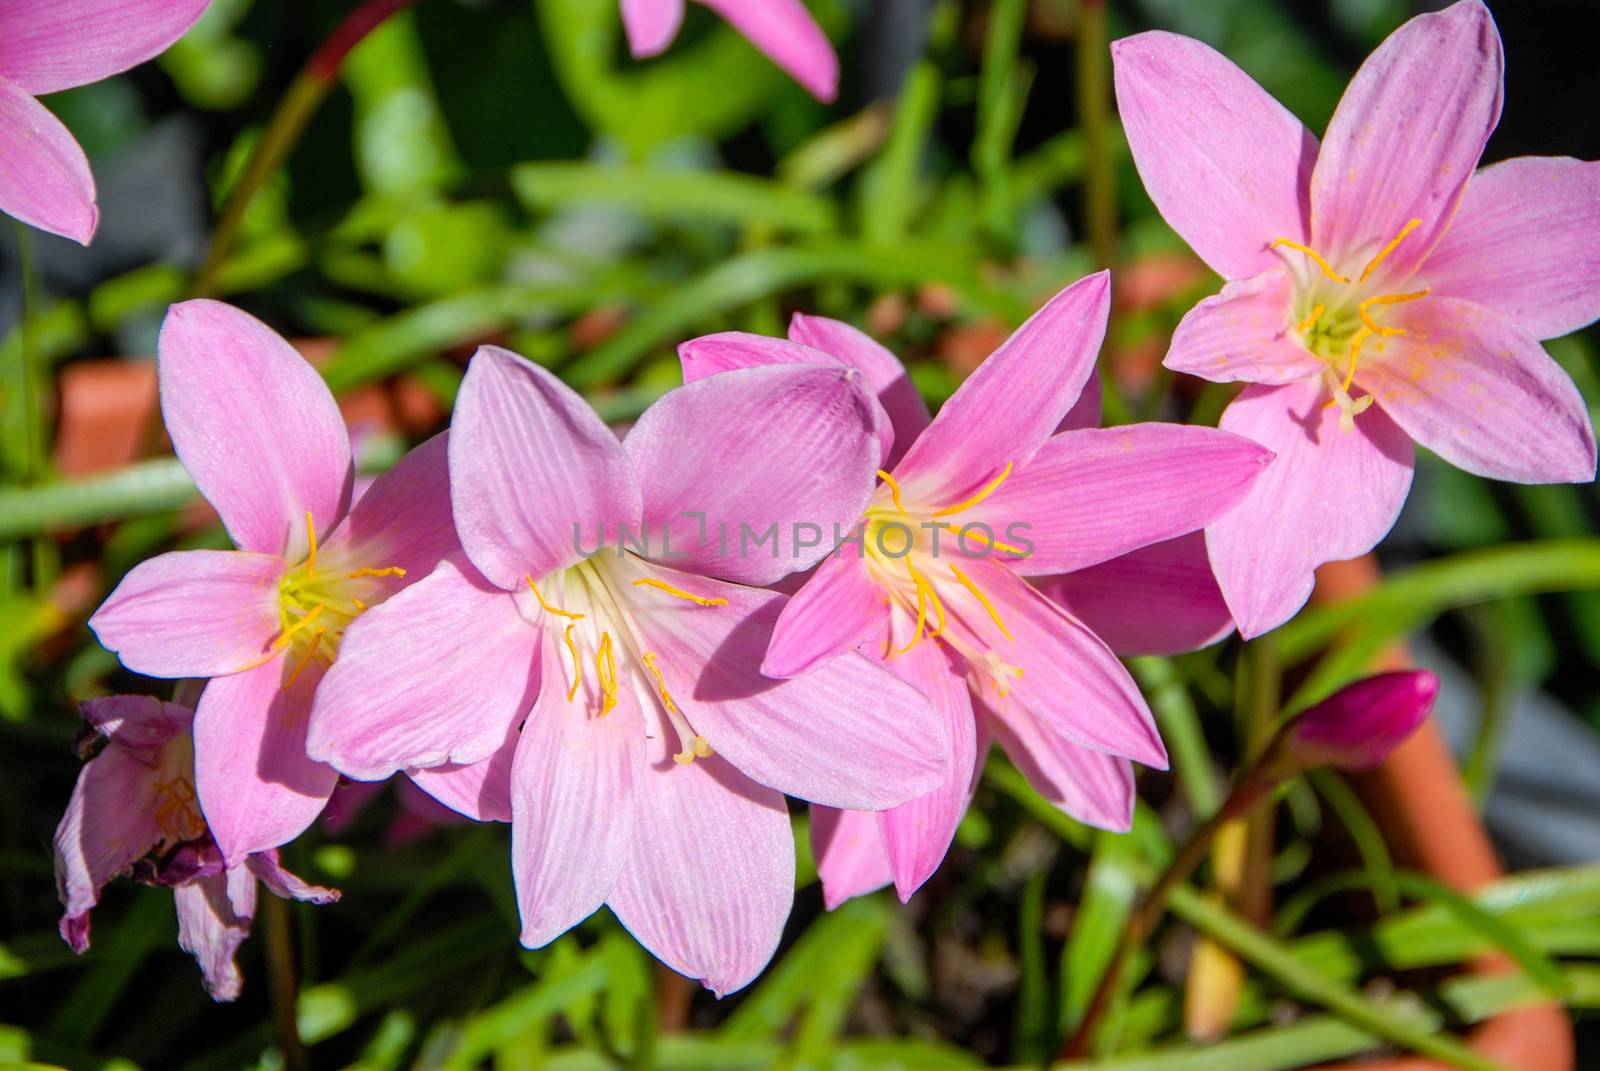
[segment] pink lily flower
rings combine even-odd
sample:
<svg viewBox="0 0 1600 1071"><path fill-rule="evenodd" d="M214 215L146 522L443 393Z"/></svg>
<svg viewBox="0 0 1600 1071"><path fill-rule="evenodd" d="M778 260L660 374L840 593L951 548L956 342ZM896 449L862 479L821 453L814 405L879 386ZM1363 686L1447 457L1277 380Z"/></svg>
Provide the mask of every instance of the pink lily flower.
<svg viewBox="0 0 1600 1071"><path fill-rule="evenodd" d="M35 97L106 79L153 58L182 36L209 6L209 0L0 0L0 210L30 225L88 245L98 223L94 183L85 154L69 130Z"/></svg>
<svg viewBox="0 0 1600 1071"><path fill-rule="evenodd" d="M787 341L733 333L698 339L679 348L687 381L712 382L745 366L787 362L855 367L873 384L888 418L885 467L861 516L861 548L843 549L826 559L781 614L761 668L771 676L803 681L861 648L926 695L945 720L949 746L947 780L929 795L877 814L811 811L819 866L830 905L892 877L902 899L908 899L942 861L967 804L991 733L1053 801L1088 822L1126 830L1134 801L1131 760L1164 769L1167 756L1146 703L1113 651L1087 623L1028 583L1035 576L1054 589L1067 577L1154 547L1148 567L1123 566L1120 591L1135 601L1166 562L1181 574L1194 554L1165 544L1208 523L1238 501L1272 455L1247 439L1211 429L1151 424L1104 430L1073 425L1099 419L1095 402L1074 408L1092 372L1109 311L1109 277L1101 272L1061 291L982 364L932 420L897 359L862 333L835 321L797 315ZM1169 602L1178 620L1150 644L1210 639L1220 629L1211 604L1188 622L1186 606ZM1114 622L1121 608L1105 599L1092 608ZM1130 624L1143 610L1131 605Z"/></svg>
<svg viewBox="0 0 1600 1071"><path fill-rule="evenodd" d="M512 820L514 870L526 946L543 946L604 904L659 959L722 995L748 983L773 954L793 898L793 837L783 793L842 807L887 808L927 792L943 778L944 733L925 699L864 656L845 657L802 681L773 682L758 669L786 597L757 587L814 564L829 546L798 526L846 524L864 508L879 455L877 411L856 373L840 368L759 368L674 390L645 412L622 443L580 396L551 374L503 349L484 347L473 358L458 394L449 447L454 516L465 554L355 622L315 701L309 751L354 779L378 779L403 769L442 801L474 817ZM743 532L792 525L769 547L743 548Z"/></svg>
<svg viewBox="0 0 1600 1071"><path fill-rule="evenodd" d="M1350 83L1321 143L1234 64L1198 41L1167 33L1145 33L1113 44L1118 103L1139 174L1165 219L1227 283L1188 314L1174 334L1166 366L1215 381L1250 383L1226 411L1220 426L1272 447L1279 459L1238 508L1206 530L1212 563L1232 614L1246 638L1268 631L1294 615L1310 593L1315 566L1367 552L1392 528L1410 488L1415 440L1469 473L1518 482L1583 482L1595 477L1595 437L1575 384L1538 343L1592 322L1600 310L1600 164L1564 158L1519 158L1473 172L1501 111L1503 58L1497 28L1480 0L1462 0L1441 13L1420 15L1401 26L1368 58Z"/></svg>
<svg viewBox="0 0 1600 1071"><path fill-rule="evenodd" d="M821 102L830 103L836 98L839 73L838 59L829 41L801 0L697 0L730 23L740 33ZM677 36L685 14L685 0L620 0L622 19L633 57L641 59L661 54Z"/></svg>
<svg viewBox="0 0 1600 1071"><path fill-rule="evenodd" d="M61 936L79 955L89 948L90 914L107 882L125 875L146 884L172 887L177 909L180 945L196 958L211 997L224 1002L238 997L242 981L234 956L249 932L256 905L258 881L279 897L323 904L339 899L338 891L309 885L281 866L275 849L248 855L236 865L226 865L207 828L196 795L191 709L145 696L124 695L86 701L82 708L87 726L79 751L87 756L99 743L105 745L84 765L54 839L56 879L64 913L60 925Z"/></svg>
<svg viewBox="0 0 1600 1071"><path fill-rule="evenodd" d="M1375 768L1419 728L1432 710L1439 688L1439 679L1426 670L1405 670L1374 675L1350 684L1296 717L1288 742L1287 759L1302 768L1329 763L1352 771Z"/></svg>
<svg viewBox="0 0 1600 1071"><path fill-rule="evenodd" d="M228 865L290 841L316 819L336 784L337 772L305 755L305 735L312 697L351 620L427 573L456 548L447 492L446 438L440 435L413 450L350 508L353 474L348 434L333 397L316 371L275 332L236 308L209 300L173 305L161 330L158 367L163 417L178 457L222 519L238 551L172 551L131 570L88 623L103 644L135 672L163 678L209 678L195 713L199 805Z"/></svg>

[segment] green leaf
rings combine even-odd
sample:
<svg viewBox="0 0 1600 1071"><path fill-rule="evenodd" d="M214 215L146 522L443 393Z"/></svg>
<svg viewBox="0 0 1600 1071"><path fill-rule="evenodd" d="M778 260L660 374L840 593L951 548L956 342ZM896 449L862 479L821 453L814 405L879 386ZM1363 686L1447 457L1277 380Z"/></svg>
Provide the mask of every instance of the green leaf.
<svg viewBox="0 0 1600 1071"><path fill-rule="evenodd" d="M578 204L609 204L652 219L705 219L744 226L758 224L776 231L815 234L828 233L837 230L837 213L831 199L761 178L736 173L635 166L607 167L578 163L529 163L512 170L512 187L525 206L546 211Z"/></svg>

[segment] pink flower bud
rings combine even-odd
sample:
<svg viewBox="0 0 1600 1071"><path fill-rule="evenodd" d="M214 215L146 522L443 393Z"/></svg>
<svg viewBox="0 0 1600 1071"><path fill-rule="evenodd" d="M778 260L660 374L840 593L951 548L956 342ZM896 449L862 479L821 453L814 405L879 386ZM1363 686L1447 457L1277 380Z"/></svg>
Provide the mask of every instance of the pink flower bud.
<svg viewBox="0 0 1600 1071"><path fill-rule="evenodd" d="M1378 765L1422 724L1432 709L1440 685L1436 676L1426 670L1406 670L1371 676L1346 687L1298 716L1289 749L1293 761L1302 766L1328 764L1359 771Z"/></svg>

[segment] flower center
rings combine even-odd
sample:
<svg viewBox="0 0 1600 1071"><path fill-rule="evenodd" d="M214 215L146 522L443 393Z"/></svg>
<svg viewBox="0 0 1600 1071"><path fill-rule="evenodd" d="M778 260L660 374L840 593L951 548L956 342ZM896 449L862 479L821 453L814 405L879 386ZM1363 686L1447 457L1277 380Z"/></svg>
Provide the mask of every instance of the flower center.
<svg viewBox="0 0 1600 1071"><path fill-rule="evenodd" d="M1405 329L1383 324L1374 319L1375 309L1425 298L1430 289L1406 293L1372 293L1368 284L1374 273L1415 228L1421 225L1421 219L1412 219L1365 265L1356 279L1339 273L1320 253L1308 246L1283 237L1274 240L1269 248L1283 247L1301 253L1315 270L1308 278L1300 279L1291 311L1296 320L1294 330L1308 350L1327 364L1324 374L1332 396L1328 404L1337 404L1341 408L1340 423L1345 432L1353 431L1354 417L1365 411L1375 400L1369 392L1358 399L1350 395L1363 345L1371 338L1405 335Z"/></svg>
<svg viewBox="0 0 1600 1071"><path fill-rule="evenodd" d="M387 595L379 581L385 577L404 577L407 571L397 566L327 569L318 568L318 546L312 514L306 513L309 550L305 560L284 575L279 583L279 633L265 659L286 650L294 667L281 685L288 690L314 658L331 665L345 629L374 602L380 601Z"/></svg>
<svg viewBox="0 0 1600 1071"><path fill-rule="evenodd" d="M673 697L656 652L646 649L638 623L615 587L618 580L598 562L590 558L544 581L553 603L532 576L524 578L547 627L559 628L567 655L568 702L588 708L596 716L603 717L616 707L622 688L632 688L641 706L657 705L678 738L679 750L672 755L675 762L685 765L714 754L705 738L697 733ZM630 587L646 588L706 609L727 606L727 599L699 596L653 576L632 579Z"/></svg>
<svg viewBox="0 0 1600 1071"><path fill-rule="evenodd" d="M863 536L868 571L890 601L915 618L910 641L896 650L891 634L885 654L889 659L908 652L924 639L941 639L962 654L973 669L989 673L1001 697L1007 696L1011 682L1024 674L1022 668L1005 662L995 650L978 651L947 633L946 600L975 601L1009 643L1014 639L994 603L956 560L972 556L967 541L977 542L986 556L993 549L1021 555L1025 552L966 526L953 533L954 525L944 520L978 505L992 495L1012 473L1015 464L1008 462L1002 472L969 499L937 509L905 504L900 486L889 472L878 470L884 484L867 511Z"/></svg>
<svg viewBox="0 0 1600 1071"><path fill-rule="evenodd" d="M153 787L154 795L152 813L164 840L159 850L181 843L198 839L206 833L207 828L199 808L193 781L194 769L194 755L192 737L187 731L174 737L161 751L161 761Z"/></svg>

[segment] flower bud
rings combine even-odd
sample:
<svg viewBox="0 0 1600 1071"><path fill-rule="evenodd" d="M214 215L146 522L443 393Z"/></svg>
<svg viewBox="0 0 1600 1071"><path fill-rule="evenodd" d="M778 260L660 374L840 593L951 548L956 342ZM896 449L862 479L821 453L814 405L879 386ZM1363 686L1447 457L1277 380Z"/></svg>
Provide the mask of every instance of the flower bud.
<svg viewBox="0 0 1600 1071"><path fill-rule="evenodd" d="M1378 765L1419 727L1431 711L1440 686L1436 675L1424 670L1406 670L1375 675L1353 683L1302 713L1295 721L1289 748L1290 759L1300 766L1328 764L1351 770L1364 770Z"/></svg>

